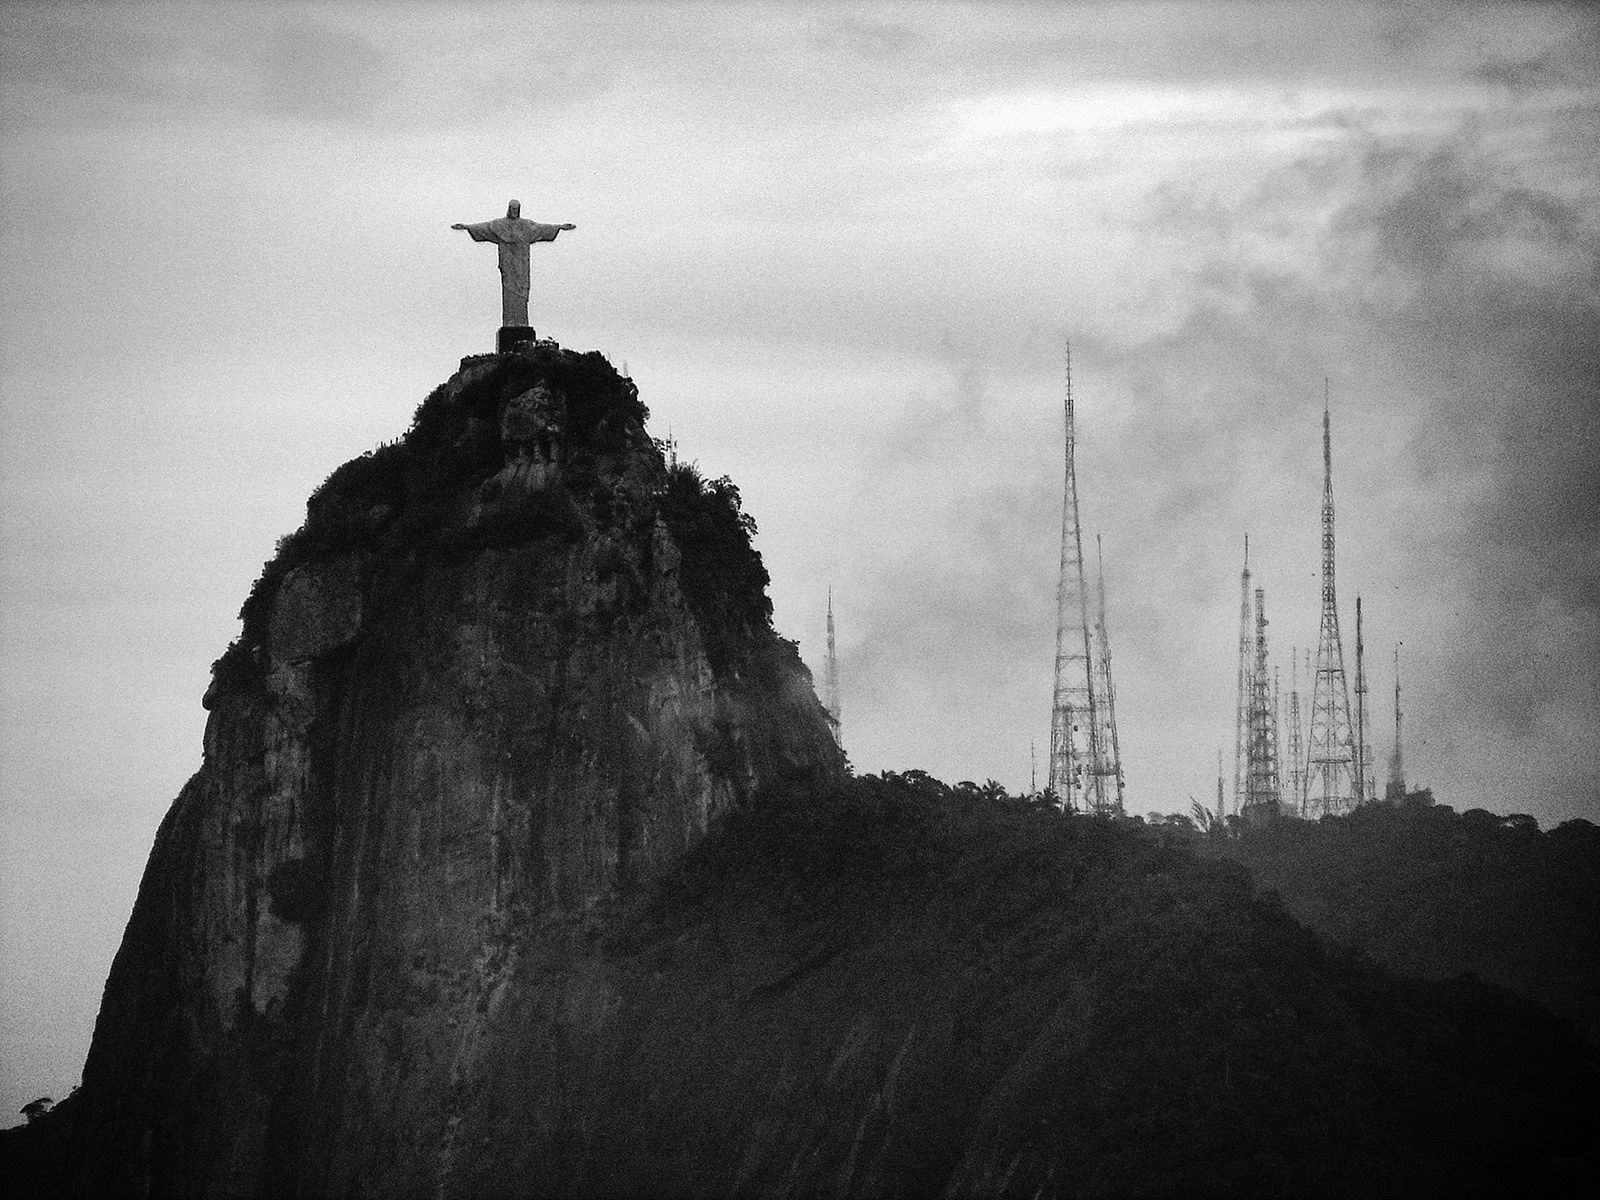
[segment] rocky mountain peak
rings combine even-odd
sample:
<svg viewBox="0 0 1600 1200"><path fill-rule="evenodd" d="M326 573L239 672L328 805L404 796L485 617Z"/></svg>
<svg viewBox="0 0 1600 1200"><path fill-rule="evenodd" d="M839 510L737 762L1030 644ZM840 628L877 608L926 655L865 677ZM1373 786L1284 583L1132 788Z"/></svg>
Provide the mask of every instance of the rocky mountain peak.
<svg viewBox="0 0 1600 1200"><path fill-rule="evenodd" d="M293 1139L300 1170L356 1170L350 1155L394 1154L400 1144L439 1143L450 1095L490 1068L481 1047L516 993L519 964L542 929L586 920L670 868L727 812L780 780L841 778L845 769L795 647L772 632L764 571L735 487L666 461L647 433L639 392L597 353L578 354L545 344L515 354L472 357L422 404L405 436L341 466L309 499L304 526L283 540L241 610L242 634L214 666L203 764L164 819L113 974L85 1072L79 1182L110 1189L257 1191L266 1187L274 1140Z"/></svg>

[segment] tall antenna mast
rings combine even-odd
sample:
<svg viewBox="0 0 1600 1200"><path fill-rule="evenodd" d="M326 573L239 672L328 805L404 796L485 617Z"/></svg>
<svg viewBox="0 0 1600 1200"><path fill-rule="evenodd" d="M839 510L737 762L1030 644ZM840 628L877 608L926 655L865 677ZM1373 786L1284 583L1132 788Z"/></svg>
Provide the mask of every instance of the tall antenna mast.
<svg viewBox="0 0 1600 1200"><path fill-rule="evenodd" d="M1402 758L1401 713L1401 691L1398 652L1397 644L1394 650L1394 674L1395 678L1394 699L1394 748L1390 758L1385 798L1389 802L1398 804L1404 801L1406 793Z"/></svg>
<svg viewBox="0 0 1600 1200"><path fill-rule="evenodd" d="M1106 619L1106 601L1101 536L1096 534L1097 560L1098 607L1096 623L1096 637L1098 656L1096 667L1096 710L1101 722L1097 734L1097 746L1100 753L1098 772L1102 779L1109 779L1115 786L1114 800L1108 793L1102 798L1116 816L1124 815L1124 778L1121 764L1115 713L1115 692L1112 674L1111 655Z"/></svg>
<svg viewBox="0 0 1600 1200"><path fill-rule="evenodd" d="M1362 611L1361 598L1358 592L1356 600L1356 674L1355 687L1357 716L1354 727L1356 772L1355 776L1357 803L1363 803L1374 798L1375 787L1372 781L1370 740L1366 700L1368 690L1364 669L1364 648L1362 632Z"/></svg>
<svg viewBox="0 0 1600 1200"><path fill-rule="evenodd" d="M1361 800L1353 749L1349 697L1338 622L1335 581L1335 527L1331 464L1331 429L1326 378L1323 427L1324 471L1322 533L1321 618L1316 656L1307 755L1306 816L1334 815L1350 811Z"/></svg>
<svg viewBox="0 0 1600 1200"><path fill-rule="evenodd" d="M1264 591L1259 585L1255 590L1255 643L1248 719L1250 736L1247 761L1247 791L1242 814L1247 821L1267 820L1279 816L1280 804L1276 719L1271 680L1269 676Z"/></svg>
<svg viewBox="0 0 1600 1200"><path fill-rule="evenodd" d="M1282 808L1282 796L1286 785L1283 763L1281 694L1280 687L1280 667L1274 662L1273 669L1272 698L1272 753L1276 787Z"/></svg>
<svg viewBox="0 0 1600 1200"><path fill-rule="evenodd" d="M834 617L831 602L831 584L828 590L826 625L827 656L825 678L825 706L836 745L843 750L840 694L836 654Z"/></svg>
<svg viewBox="0 0 1600 1200"><path fill-rule="evenodd" d="M1289 711L1288 755L1289 759L1288 774L1289 797L1288 806L1291 812L1298 815L1304 816L1305 786L1306 775L1303 755L1301 711L1298 687L1298 648L1292 651L1291 687Z"/></svg>
<svg viewBox="0 0 1600 1200"><path fill-rule="evenodd" d="M1075 470L1075 430L1069 342L1066 347L1065 440L1065 470L1056 645L1048 789L1067 811L1105 811L1104 779L1100 771L1096 708Z"/></svg>
<svg viewBox="0 0 1600 1200"><path fill-rule="evenodd" d="M1234 790L1234 812L1242 813L1247 797L1249 776L1250 714L1254 669L1250 584L1251 577L1248 562L1248 533L1244 539L1244 565L1241 577L1241 594L1236 695Z"/></svg>

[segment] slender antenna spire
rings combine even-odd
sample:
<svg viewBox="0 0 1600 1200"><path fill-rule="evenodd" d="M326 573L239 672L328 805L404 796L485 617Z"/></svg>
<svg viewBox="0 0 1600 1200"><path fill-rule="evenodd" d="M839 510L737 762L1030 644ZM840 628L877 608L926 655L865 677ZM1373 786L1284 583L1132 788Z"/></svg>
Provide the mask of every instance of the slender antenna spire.
<svg viewBox="0 0 1600 1200"><path fill-rule="evenodd" d="M1244 564L1241 576L1241 594L1236 691L1234 790L1234 812L1242 813L1246 800L1249 782L1250 712L1254 667L1250 599L1250 572L1248 564L1248 534L1244 536Z"/></svg>
<svg viewBox="0 0 1600 1200"><path fill-rule="evenodd" d="M1288 766L1288 810L1297 815L1304 816L1305 773L1300 696L1298 689L1298 648L1293 648L1292 653L1291 687L1289 711Z"/></svg>
<svg viewBox="0 0 1600 1200"><path fill-rule="evenodd" d="M1249 733L1246 796L1242 814L1246 820L1268 820L1280 814L1279 772L1276 752L1278 743L1272 685L1268 670L1267 627L1263 587L1255 588L1255 636L1248 719Z"/></svg>
<svg viewBox="0 0 1600 1200"><path fill-rule="evenodd" d="M1322 513L1321 619L1315 666L1306 765L1307 776L1305 806L1307 817L1345 813L1360 802L1361 794L1350 715L1350 705L1338 622L1335 579L1335 521L1331 459L1331 425L1326 378L1323 423L1324 478Z"/></svg>
<svg viewBox="0 0 1600 1200"><path fill-rule="evenodd" d="M1280 666L1274 662L1273 667L1272 700L1272 762L1275 774L1275 785L1279 798L1280 810L1282 806L1282 797L1285 785L1283 762L1281 692Z"/></svg>
<svg viewBox="0 0 1600 1200"><path fill-rule="evenodd" d="M1404 801L1406 793L1402 755L1402 726L1401 691L1398 650L1398 643L1394 649L1394 748L1390 758L1385 800L1397 804Z"/></svg>
<svg viewBox="0 0 1600 1200"><path fill-rule="evenodd" d="M1098 659L1095 672L1097 689L1096 709L1100 724L1097 734L1097 746L1101 757L1098 768L1101 778L1113 781L1115 792L1114 799L1108 795L1103 798L1111 813L1120 816L1124 814L1124 780L1121 762L1115 712L1115 692L1106 616L1107 610L1101 536L1096 533L1098 602L1096 633Z"/></svg>
<svg viewBox="0 0 1600 1200"><path fill-rule="evenodd" d="M1070 341L1066 345L1065 432L1065 469L1054 683L1048 789L1067 811L1105 812L1106 805L1097 732L1098 724L1075 469L1075 423L1071 376Z"/></svg>
<svg viewBox="0 0 1600 1200"><path fill-rule="evenodd" d="M1323 441L1325 473L1325 494L1331 503L1332 490L1331 477L1331 459L1330 392L1329 379L1325 375L1325 397L1323 430L1324 434Z"/></svg>
<svg viewBox="0 0 1600 1200"><path fill-rule="evenodd" d="M1368 691L1364 669L1364 647L1362 629L1362 604L1359 592L1356 598L1356 664L1355 673L1356 719L1354 725L1356 802L1360 804L1374 798L1374 786L1371 780L1371 754L1366 699Z"/></svg>

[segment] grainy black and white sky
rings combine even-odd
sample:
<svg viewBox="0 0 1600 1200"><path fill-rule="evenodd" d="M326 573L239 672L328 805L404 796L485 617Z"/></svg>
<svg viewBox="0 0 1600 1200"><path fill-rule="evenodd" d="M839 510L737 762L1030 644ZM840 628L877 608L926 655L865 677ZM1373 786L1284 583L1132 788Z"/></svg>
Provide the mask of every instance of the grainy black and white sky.
<svg viewBox="0 0 1600 1200"><path fill-rule="evenodd" d="M1214 795L1217 750L1231 747L1240 548L1248 531L1279 657L1316 640L1322 381L1331 383L1343 633L1353 654L1354 598L1363 595L1381 768L1390 748L1391 648L1402 642L1409 775L1455 807L1600 820L1600 453L1600 24L1577 4L610 5L606 4L54 4L0 8L0 1113L76 1083L108 968L159 819L199 760L207 667L237 633L237 607L311 489L342 461L404 431L415 405L468 354L490 349L499 311L494 255L447 226L500 215L513 195L531 218L579 226L534 252L533 323L545 334L629 366L654 419L708 475L731 474L758 522L779 627L820 668L826 588L838 615L847 745L858 771L922 767L941 777L1028 786L1031 744L1047 744L1060 510L1062 339L1073 339L1085 532L1103 531L1124 758L1132 810L1169 812Z"/></svg>

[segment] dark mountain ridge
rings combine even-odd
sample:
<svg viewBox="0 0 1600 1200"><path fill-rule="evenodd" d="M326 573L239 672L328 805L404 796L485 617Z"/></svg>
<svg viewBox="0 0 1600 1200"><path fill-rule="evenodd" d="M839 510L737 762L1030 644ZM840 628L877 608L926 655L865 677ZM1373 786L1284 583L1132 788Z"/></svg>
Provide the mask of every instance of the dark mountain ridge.
<svg viewBox="0 0 1600 1200"><path fill-rule="evenodd" d="M1600 829L1580 818L1543 832L1530 815L1499 816L1478 808L1459 814L1444 804L1369 804L1346 816L1313 822L1285 821L1239 829L1236 837L1199 839L1201 850L1244 864L1261 887L1277 893L1290 913L1334 944L1356 948L1396 971L1436 979L1470 973L1515 991L1570 1019L1591 1042L1600 1045Z"/></svg>
<svg viewBox="0 0 1600 1200"><path fill-rule="evenodd" d="M239 639L215 665L203 764L165 818L110 979L80 1092L1 1144L14 1179L45 1194L246 1196L805 1195L1547 1195L1594 1181L1590 1140L1600 1109L1594 1052L1565 1022L1476 981L1412 982L1325 948L1234 864L1206 860L1160 831L1050 812L991 787L947 787L921 774L849 779L795 647L772 633L765 575L735 487L666 460L646 435L637 392L599 357L546 347L474 359L423 404L407 437L336 470L250 594Z"/></svg>

